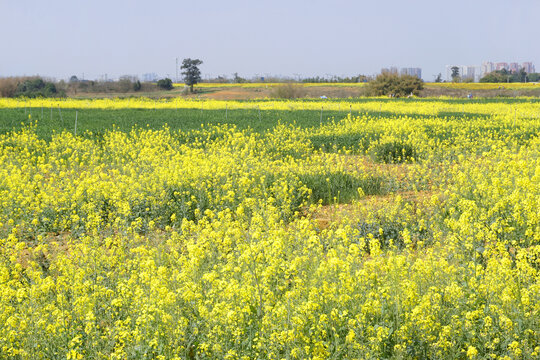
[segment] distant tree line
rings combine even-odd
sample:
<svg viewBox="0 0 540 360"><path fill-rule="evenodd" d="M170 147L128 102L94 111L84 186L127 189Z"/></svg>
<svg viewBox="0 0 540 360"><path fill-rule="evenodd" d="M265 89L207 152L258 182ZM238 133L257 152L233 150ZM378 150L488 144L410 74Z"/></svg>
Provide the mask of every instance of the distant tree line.
<svg viewBox="0 0 540 360"><path fill-rule="evenodd" d="M352 83L367 82L371 80L371 78L365 75L356 75L358 76L342 77L337 76L327 77L318 77L320 76L303 78L300 82L307 83Z"/></svg>
<svg viewBox="0 0 540 360"><path fill-rule="evenodd" d="M39 77L14 77L0 78L0 97L27 97L31 98L40 97L62 97L75 95L79 93L83 93L94 94L98 93L121 94L126 94L142 92L146 93L172 89L173 85L171 79L166 78L160 80L156 83L148 82L142 82L133 76L121 76L117 81L81 80L76 76L72 75L67 82L62 80L56 82Z"/></svg>
<svg viewBox="0 0 540 360"><path fill-rule="evenodd" d="M54 82L45 80L39 77L12 77L8 78L0 78L0 97L26 97L30 98L43 97L62 97L66 96L65 91L59 90Z"/></svg>
<svg viewBox="0 0 540 360"><path fill-rule="evenodd" d="M156 88L155 85L142 83L134 76L125 75L120 77L117 81L80 80L75 75L70 78L69 82L65 85L69 92L75 94L80 92L83 93L126 93L144 91L151 91Z"/></svg>
<svg viewBox="0 0 540 360"><path fill-rule="evenodd" d="M518 71L509 71L505 69L499 70L494 71L486 75L480 79L480 82L485 83L494 83L517 82L536 82L540 81L540 73L527 73L523 67Z"/></svg>
<svg viewBox="0 0 540 360"><path fill-rule="evenodd" d="M237 72L232 74L232 78L225 75L221 75L216 77L201 79L200 82L211 83L281 83L285 84L293 82L306 83L351 83L368 82L374 79L372 76L360 75L347 77L331 76L327 77L321 76L317 76L295 79L291 77L283 76L266 76L264 77L256 76L249 78L240 76Z"/></svg>
<svg viewBox="0 0 540 360"><path fill-rule="evenodd" d="M121 78L117 81L108 81L80 80L75 76L71 76L68 82L61 80L56 82L39 77L16 77L0 78L0 97L27 97L31 98L40 97L62 97L79 93L122 93L137 92L142 90L147 91L157 90L156 84L143 84L135 78L126 76Z"/></svg>

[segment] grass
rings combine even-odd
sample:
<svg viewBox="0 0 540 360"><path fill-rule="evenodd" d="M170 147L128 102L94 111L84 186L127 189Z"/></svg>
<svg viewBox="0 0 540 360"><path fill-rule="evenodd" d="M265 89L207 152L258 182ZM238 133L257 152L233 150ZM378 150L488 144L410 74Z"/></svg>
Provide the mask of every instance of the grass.
<svg viewBox="0 0 540 360"><path fill-rule="evenodd" d="M391 163L397 163L410 162L416 159L417 155L415 150L412 145L400 142L392 141L394 142L384 143L376 146L372 155L376 162Z"/></svg>
<svg viewBox="0 0 540 360"><path fill-rule="evenodd" d="M302 183L306 185L312 191L311 196L311 202L316 204L319 200L325 205L336 203L347 203L358 197L360 191L366 195L380 195L385 193L384 179L379 176L365 176L361 177L340 171L327 173L303 174L299 176Z"/></svg>
<svg viewBox="0 0 540 360"><path fill-rule="evenodd" d="M316 126L320 124L320 111L260 111L260 115L256 109L228 110L200 110L192 109L170 110L144 110L140 109L102 110L87 109L78 111L77 122L77 133L82 135L85 131L100 132L115 128L121 131L129 131L134 127L142 127L152 129L159 129L166 125L173 130L181 130L186 131L200 128L202 124L231 124L240 129L250 128L257 132L263 132L274 127L279 123L292 124L302 127ZM43 109L43 118L41 108L0 109L0 133L6 133L14 129L18 129L32 122L37 120L37 135L43 138L48 138L52 132L74 131L76 110L72 109L62 109L60 114L59 109ZM327 119L344 117L348 112L323 112L323 122L330 121Z"/></svg>
<svg viewBox="0 0 540 360"><path fill-rule="evenodd" d="M97 133L112 129L123 131L129 131L134 127L154 129L159 129L166 125L173 130L181 130L186 131L200 128L202 124L229 124L234 125L239 129L251 128L256 132L263 132L274 127L279 123L286 124L293 124L302 128L308 128L346 117L349 113L349 108L338 111L323 110L322 115L320 110L260 110L255 109L215 110L184 109L175 110L163 109L154 110L140 109L105 110L99 109L89 109L79 110L71 109L25 108L2 108L0 112L0 135L37 121L37 135L43 138L50 138L52 132L75 131L75 119L77 111L77 133L81 134L87 131ZM458 116L470 119L478 119L486 117L480 114L457 112L444 112L444 116ZM382 111L368 111L360 113L381 118L392 118L399 116L394 113ZM347 99L352 103L359 102L386 101L386 99ZM505 99L492 102L521 103L524 99ZM388 99L388 101L413 101L430 102L430 99L417 100L413 99ZM325 139L315 140L316 145L324 147L326 143ZM446 100L449 104L466 102L452 99ZM421 114L410 114L411 117L427 117ZM493 100L476 100L477 102L486 103ZM360 115L357 111L351 115ZM307 98L306 102L312 101Z"/></svg>

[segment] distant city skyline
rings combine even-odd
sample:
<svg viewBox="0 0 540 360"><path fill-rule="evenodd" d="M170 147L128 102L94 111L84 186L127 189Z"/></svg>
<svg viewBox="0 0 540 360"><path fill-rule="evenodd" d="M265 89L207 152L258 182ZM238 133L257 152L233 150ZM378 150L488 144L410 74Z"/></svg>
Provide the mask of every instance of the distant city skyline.
<svg viewBox="0 0 540 360"><path fill-rule="evenodd" d="M381 69L381 73L387 73L405 75L415 76L421 79L422 77L422 69L418 67L403 67L399 68L395 66L394 66L387 68L383 68Z"/></svg>
<svg viewBox="0 0 540 360"><path fill-rule="evenodd" d="M515 63L540 62L540 48L532 41L539 33L536 16L540 11L540 2L535 0L519 0L512 2L499 0L453 1L450 8L447 3L426 0L373 2L348 0L324 1L265 1L231 0L227 2L209 0L204 2L161 0L150 2L135 0L76 2L65 0L40 1L34 0L12 1L0 0L0 30L3 35L0 60L0 76L35 75L66 79L73 75L84 79L117 78L123 75L155 74L161 77L176 78L176 58L199 58L205 62L201 67L203 77L238 74L243 77L258 77L271 75L292 77L375 75L385 66L420 68L424 80L432 82L439 73L444 74L446 64L480 64L487 59L511 59ZM452 10L465 8L466 12Z"/></svg>
<svg viewBox="0 0 540 360"><path fill-rule="evenodd" d="M504 69L511 72L517 72L523 68L528 73L535 73L535 67L534 63L530 61L522 62L521 64L517 62L502 62L484 61L479 65L445 65L445 72L446 74L445 81L452 81L452 67L458 66L461 79L471 79L476 82L477 82L483 77L491 72Z"/></svg>

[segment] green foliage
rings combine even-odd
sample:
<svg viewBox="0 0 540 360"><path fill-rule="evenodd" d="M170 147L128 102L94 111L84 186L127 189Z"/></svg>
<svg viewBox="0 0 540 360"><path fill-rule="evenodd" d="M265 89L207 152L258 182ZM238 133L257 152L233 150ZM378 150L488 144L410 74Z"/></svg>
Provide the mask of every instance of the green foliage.
<svg viewBox="0 0 540 360"><path fill-rule="evenodd" d="M138 79L137 81L133 83L133 90L136 91L140 91L142 87L141 83Z"/></svg>
<svg viewBox="0 0 540 360"><path fill-rule="evenodd" d="M173 89L173 84L171 79L170 78L166 78L164 79L158 80L157 85L159 88L166 90L170 90Z"/></svg>
<svg viewBox="0 0 540 360"><path fill-rule="evenodd" d="M498 83L511 82L515 82L515 78L513 77L511 73L504 69L502 70L497 70L490 73L486 75L480 79L480 82L487 83Z"/></svg>
<svg viewBox="0 0 540 360"><path fill-rule="evenodd" d="M379 75L378 75L376 79L368 83L367 90L368 94L372 96L377 96L388 95L396 97L403 97L411 95L418 96L423 87L423 81L416 76L406 75L400 75L389 73L384 73Z"/></svg>
<svg viewBox="0 0 540 360"><path fill-rule="evenodd" d="M17 89L14 96L18 96L31 98L40 97L51 97L58 96L58 93L55 84L51 82L44 82L41 78L32 79L26 80L18 84Z"/></svg>
<svg viewBox="0 0 540 360"><path fill-rule="evenodd" d="M321 201L325 204L338 203L346 203L359 196L359 188L364 195L380 195L384 193L385 189L383 185L383 178L379 176L373 176L361 177L340 171L324 173L303 174L299 175L300 181L312 191L310 200L314 203Z"/></svg>
<svg viewBox="0 0 540 360"><path fill-rule="evenodd" d="M442 81L442 77L441 73L439 73L436 78L435 81L437 83L441 83Z"/></svg>
<svg viewBox="0 0 540 360"><path fill-rule="evenodd" d="M459 67L455 66L451 67L451 69L452 73L451 74L452 80L454 82L459 82L460 80Z"/></svg>
<svg viewBox="0 0 540 360"><path fill-rule="evenodd" d="M530 82L536 82L540 81L540 73L530 73L529 75L528 73L527 80Z"/></svg>
<svg viewBox="0 0 540 360"><path fill-rule="evenodd" d="M414 148L410 144L394 141L380 144L375 147L372 152L372 156L376 162L390 163L398 163L409 162L413 161L417 159L417 154Z"/></svg>
<svg viewBox="0 0 540 360"><path fill-rule="evenodd" d="M487 83L498 83L511 82L509 83L518 82L534 82L539 80L539 74L532 73L528 75L522 67L519 72L510 72L505 69L499 70L494 71L486 75L480 79L480 82Z"/></svg>
<svg viewBox="0 0 540 360"><path fill-rule="evenodd" d="M247 81L246 79L239 76L237 72L236 71L233 75L233 82L236 83L246 83Z"/></svg>
<svg viewBox="0 0 540 360"><path fill-rule="evenodd" d="M192 59L188 58L183 60L181 68L183 70L182 73L184 80L185 84L190 87L191 92L193 92L193 86L197 84L201 79L201 73L198 67L200 65L204 62L198 59Z"/></svg>

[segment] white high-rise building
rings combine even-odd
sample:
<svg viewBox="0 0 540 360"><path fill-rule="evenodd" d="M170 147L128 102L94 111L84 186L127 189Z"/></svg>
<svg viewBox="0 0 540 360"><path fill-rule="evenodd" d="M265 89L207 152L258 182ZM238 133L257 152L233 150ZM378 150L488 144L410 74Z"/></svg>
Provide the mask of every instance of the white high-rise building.
<svg viewBox="0 0 540 360"><path fill-rule="evenodd" d="M520 66L526 71L524 72L531 73L535 73L535 67L533 63L531 62L525 62Z"/></svg>
<svg viewBox="0 0 540 360"><path fill-rule="evenodd" d="M381 73L399 74L404 75L408 75L415 76L419 78L421 78L422 72L421 68L404 68L398 69L397 67L393 66L394 67L384 68L381 69Z"/></svg>
<svg viewBox="0 0 540 360"><path fill-rule="evenodd" d="M480 76L480 72L477 66L463 65L446 65L446 81L453 81L452 74L452 68L457 66L459 74L459 80L479 81Z"/></svg>
<svg viewBox="0 0 540 360"><path fill-rule="evenodd" d="M488 62L486 61L482 63L481 68L481 75L482 77L494 71L495 71L495 64L492 62Z"/></svg>
<svg viewBox="0 0 540 360"><path fill-rule="evenodd" d="M389 68L383 68L381 69L381 73L398 74L398 68L396 67L391 67Z"/></svg>
<svg viewBox="0 0 540 360"><path fill-rule="evenodd" d="M509 68L508 63L504 62L499 62L495 64L495 66L496 70L508 70Z"/></svg>
<svg viewBox="0 0 540 360"><path fill-rule="evenodd" d="M519 64L517 62L513 62L509 64L509 69L511 72L515 72L515 73L519 72L520 68Z"/></svg>
<svg viewBox="0 0 540 360"><path fill-rule="evenodd" d="M421 72L422 74L421 68L401 68L400 74L405 75L415 76L421 79Z"/></svg>
<svg viewBox="0 0 540 360"><path fill-rule="evenodd" d="M455 66L459 67L459 78L462 80L468 80L479 81L481 78L494 71L503 70L514 72L519 72L523 68L528 73L535 73L535 65L531 62L523 62L521 65L516 62L509 63L505 62L499 62L495 63L490 61L483 61L480 67L476 66L454 65L446 65L446 81L452 81L452 72L451 68Z"/></svg>
<svg viewBox="0 0 540 360"><path fill-rule="evenodd" d="M475 66L461 66L461 79L464 80L470 80L474 81L475 79L475 75L476 71L475 70Z"/></svg>

